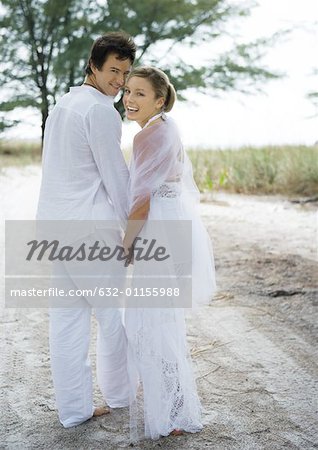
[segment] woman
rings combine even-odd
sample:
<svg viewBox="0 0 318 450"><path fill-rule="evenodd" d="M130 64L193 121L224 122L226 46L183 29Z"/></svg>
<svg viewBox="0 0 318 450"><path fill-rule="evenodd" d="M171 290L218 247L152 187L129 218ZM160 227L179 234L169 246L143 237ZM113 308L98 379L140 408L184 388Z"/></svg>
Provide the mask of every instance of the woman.
<svg viewBox="0 0 318 450"><path fill-rule="evenodd" d="M162 265L138 260L135 253L133 280L133 288L146 286L145 280L157 280L158 286L178 290L172 292L182 292L181 301L189 295L189 261L192 274L192 304L206 304L211 300L215 287L215 282L212 250L208 235L199 216L197 208L199 193L192 176L192 166L183 148L177 128L173 120L165 115L173 106L176 96L175 91L166 74L154 67L141 67L132 71L127 79L124 96L124 102L127 118L136 121L143 129L135 136L130 171L130 213L123 245L129 259L133 253L133 244L137 236L149 243L153 237L163 240L169 256ZM139 289L133 302L129 297L125 319L128 342L128 357L131 386L131 431L133 440L137 438L139 419L143 421L144 435L153 439L171 434L176 435L186 432L197 432L202 429L200 407L187 346L183 305L189 307L188 302L181 303L179 298L173 298L168 295L158 298L155 290L151 290L153 296L143 298L138 296ZM186 236L180 246L175 244L182 236ZM192 227L189 235L187 225L190 219ZM183 251L190 246L190 254Z"/></svg>

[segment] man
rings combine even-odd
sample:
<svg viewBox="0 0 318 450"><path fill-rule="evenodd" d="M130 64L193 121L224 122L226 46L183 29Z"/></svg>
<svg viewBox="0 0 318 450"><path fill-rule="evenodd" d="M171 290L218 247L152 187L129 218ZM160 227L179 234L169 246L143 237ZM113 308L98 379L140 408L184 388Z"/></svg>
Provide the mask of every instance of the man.
<svg viewBox="0 0 318 450"><path fill-rule="evenodd" d="M121 131L121 117L112 104L115 97L123 86L134 61L136 48L132 38L121 32L112 32L100 37L94 42L86 69L86 77L83 86L74 87L60 99L53 109L46 123L44 140L42 181L37 216L37 220L114 220L125 221L127 217L127 196L128 170L120 149ZM50 349L52 373L60 422L66 428L80 424L93 416L106 414L110 410L105 407L93 408L92 374L88 356L92 299L88 297L77 297L65 300L67 307L50 307ZM97 352L97 374L99 386L108 405L113 408L128 406L128 380L126 364L126 338L119 309L113 308L96 308L95 313L98 323ZM67 268L60 263L55 269L55 274L64 279L64 287L77 289L78 280L70 275Z"/></svg>

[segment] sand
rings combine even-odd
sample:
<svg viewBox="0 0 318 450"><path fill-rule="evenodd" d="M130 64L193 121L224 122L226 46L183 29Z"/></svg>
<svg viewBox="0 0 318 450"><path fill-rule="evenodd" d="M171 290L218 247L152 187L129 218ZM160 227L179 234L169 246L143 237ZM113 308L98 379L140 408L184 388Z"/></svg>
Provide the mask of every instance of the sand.
<svg viewBox="0 0 318 450"><path fill-rule="evenodd" d="M318 448L317 401L318 397L317 342L317 205L294 204L284 198L222 194L205 195L200 209L214 244L218 283L218 292L211 304L188 318L188 338L203 409L204 430L198 434L164 438L157 441L144 440L134 448L149 449L161 447L165 449L305 449ZM36 165L23 168L4 170L0 177L1 277L1 410L0 449L74 449L78 450L117 449L129 447L128 413L126 409L114 410L109 415L91 420L80 426L66 430L59 423L55 406L48 350L48 312L44 309L4 309L4 219L33 219L35 211L40 180L40 169ZM94 319L90 357L94 362L95 326ZM102 399L95 382L95 403L101 403Z"/></svg>

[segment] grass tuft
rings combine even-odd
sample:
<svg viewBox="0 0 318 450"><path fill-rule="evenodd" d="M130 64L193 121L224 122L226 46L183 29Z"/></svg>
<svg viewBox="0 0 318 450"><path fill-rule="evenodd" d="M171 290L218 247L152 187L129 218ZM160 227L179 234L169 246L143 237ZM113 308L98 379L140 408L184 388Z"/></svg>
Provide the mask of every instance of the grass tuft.
<svg viewBox="0 0 318 450"><path fill-rule="evenodd" d="M40 142L34 141L0 141L0 169L10 166L21 166L31 164L40 163L41 159L41 146Z"/></svg>
<svg viewBox="0 0 318 450"><path fill-rule="evenodd" d="M274 194L308 196L318 195L318 148L302 146L272 146L263 148L246 147L236 150L199 150L187 151L193 164L194 176L201 192L215 190L223 190L231 192L251 194Z"/></svg>

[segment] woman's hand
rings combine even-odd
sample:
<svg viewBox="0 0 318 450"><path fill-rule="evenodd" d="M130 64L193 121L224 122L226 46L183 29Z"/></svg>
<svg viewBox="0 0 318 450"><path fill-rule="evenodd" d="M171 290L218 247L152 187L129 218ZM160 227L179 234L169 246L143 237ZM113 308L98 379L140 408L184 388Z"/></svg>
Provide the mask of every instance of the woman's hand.
<svg viewBox="0 0 318 450"><path fill-rule="evenodd" d="M123 245L124 251L125 256L128 256L130 252L131 246L132 248L132 243L127 239L127 235L126 235L123 241Z"/></svg>
<svg viewBox="0 0 318 450"><path fill-rule="evenodd" d="M123 242L124 253L126 257L125 265L127 266L133 263L134 250L133 246L136 238L140 232L143 226L147 219L150 206L150 197L147 197L143 203L135 210L131 212L128 218L127 228Z"/></svg>
<svg viewBox="0 0 318 450"><path fill-rule="evenodd" d="M126 268L129 264L133 264L133 243L131 243L126 237L128 236L126 235L123 241L124 255L125 253L126 259L125 264Z"/></svg>

